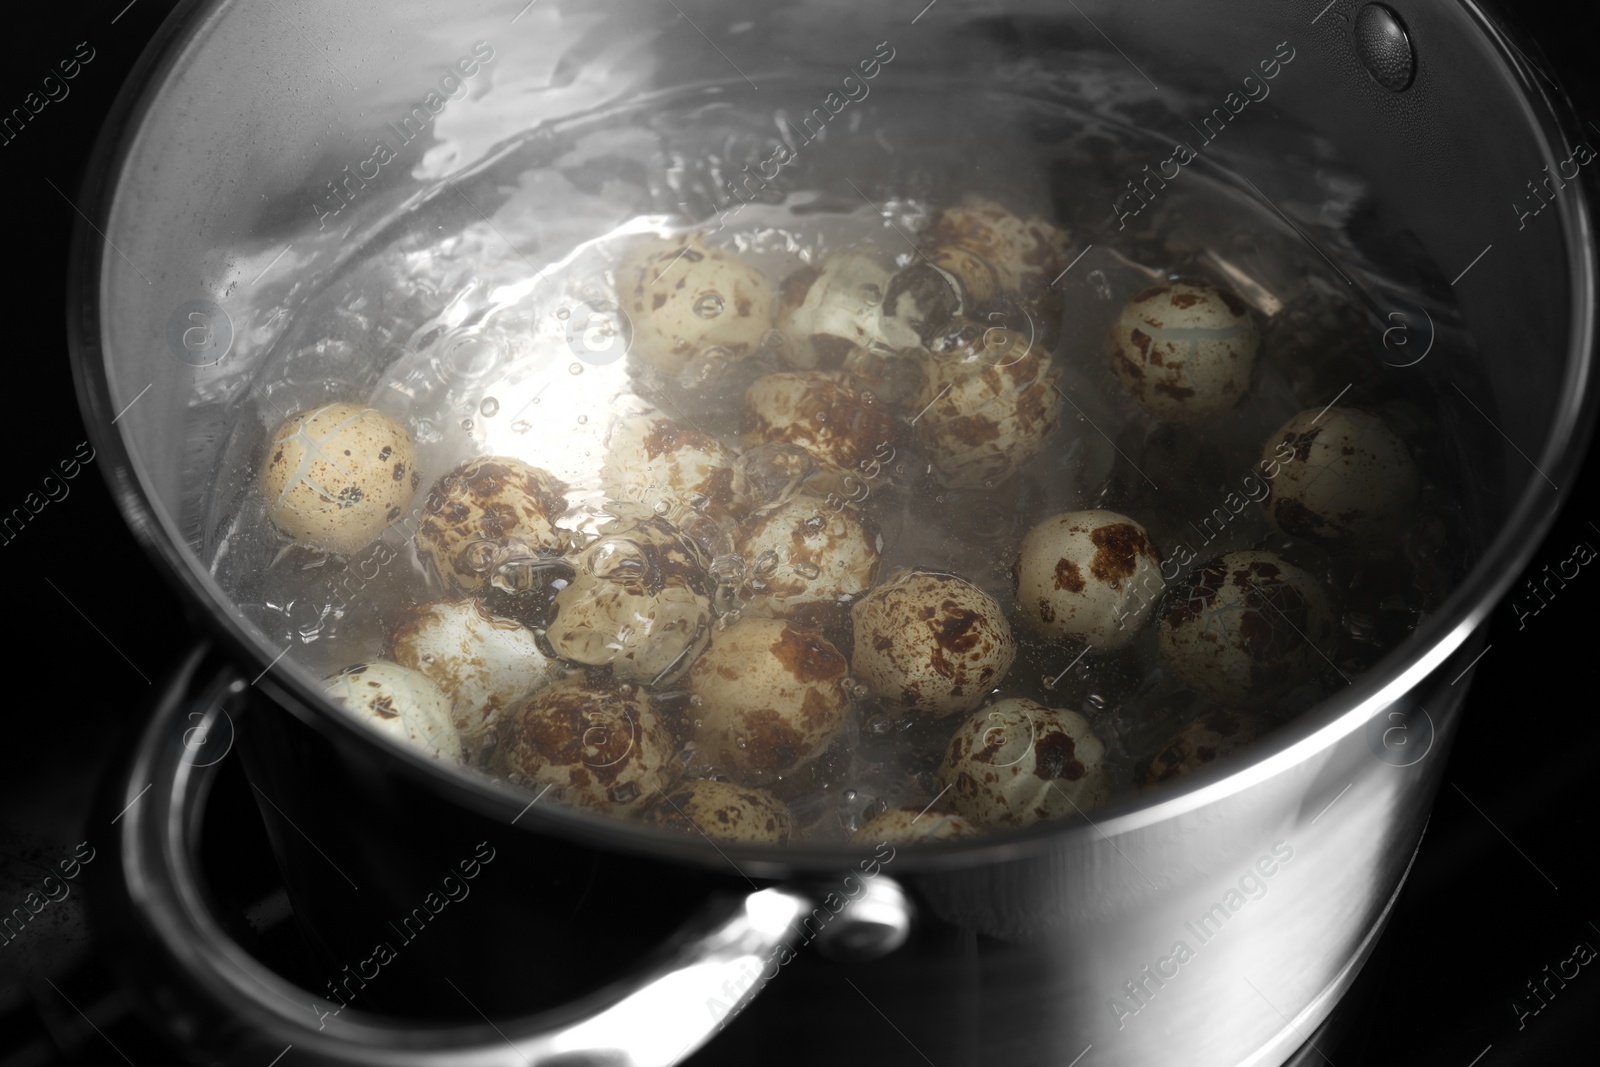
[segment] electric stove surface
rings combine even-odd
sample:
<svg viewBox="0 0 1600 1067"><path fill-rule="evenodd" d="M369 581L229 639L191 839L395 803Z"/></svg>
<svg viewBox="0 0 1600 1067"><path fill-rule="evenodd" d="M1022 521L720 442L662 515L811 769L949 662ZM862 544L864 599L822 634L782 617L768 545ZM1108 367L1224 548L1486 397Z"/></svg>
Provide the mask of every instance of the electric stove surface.
<svg viewBox="0 0 1600 1067"><path fill-rule="evenodd" d="M115 1L9 13L12 58L0 71L0 114L19 104L62 59L81 65L69 89L0 145L11 267L8 306L6 462L0 465L0 511L45 498L25 526L0 535L6 587L18 594L4 657L12 692L0 754L0 913L9 913L50 874L74 870L66 891L0 946L0 1066L173 1063L181 1058L115 984L88 905L103 828L88 825L95 789L140 728L148 702L195 637L178 601L125 529L88 448L71 381L63 321L72 203L91 145L118 86L172 4L161 0ZM1462 1067L1597 1061L1589 1020L1600 1014L1600 963L1584 963L1600 945L1600 875L1596 875L1595 761L1600 749L1592 604L1600 595L1600 570L1583 565L1572 577L1579 546L1600 546L1600 465L1591 455L1553 529L1491 622L1454 749L1424 755L1450 764L1417 860L1373 956L1327 1026L1306 1040L1294 1063L1356 1067L1402 1063ZM247 784L236 762L224 769L207 816L203 853L213 894L230 933L255 954L309 989L320 985L298 935ZM1542 3L1518 8L1518 17L1543 48L1531 61L1564 84L1600 145L1600 86L1589 53L1600 19ZM885 1026L885 1063L924 1062ZM42 482L65 462L79 471L46 498ZM931 1049L937 1067L959 1066ZM1359 5L1337 0L1336 16Z"/></svg>

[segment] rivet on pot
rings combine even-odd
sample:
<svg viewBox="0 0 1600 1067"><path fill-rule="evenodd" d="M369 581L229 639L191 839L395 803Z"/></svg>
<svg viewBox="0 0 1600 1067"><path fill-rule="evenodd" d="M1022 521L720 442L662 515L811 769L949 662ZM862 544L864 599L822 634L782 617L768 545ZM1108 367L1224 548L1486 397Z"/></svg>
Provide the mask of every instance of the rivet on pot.
<svg viewBox="0 0 1600 1067"><path fill-rule="evenodd" d="M865 880L865 891L846 906L835 919L823 926L817 934L816 945L819 952L831 959L848 962L867 962L885 956L899 948L909 937L913 915L911 902L896 881L881 875Z"/></svg>
<svg viewBox="0 0 1600 1067"><path fill-rule="evenodd" d="M1415 53L1403 22L1391 8L1379 3L1369 3L1358 12L1354 24L1356 48L1365 68L1377 83L1394 92L1404 91L1413 83L1416 70Z"/></svg>

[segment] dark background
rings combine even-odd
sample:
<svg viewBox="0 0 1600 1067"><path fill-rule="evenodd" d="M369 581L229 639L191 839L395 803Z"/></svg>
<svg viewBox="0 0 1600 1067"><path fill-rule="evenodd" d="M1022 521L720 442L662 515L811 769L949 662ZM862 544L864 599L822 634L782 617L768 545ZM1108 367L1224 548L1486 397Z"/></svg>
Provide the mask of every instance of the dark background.
<svg viewBox="0 0 1600 1067"><path fill-rule="evenodd" d="M1541 1013L1518 1020L1510 1004L1517 997L1534 1006L1524 984L1571 955L1580 940L1600 948L1594 791L1600 727L1595 711L1595 629L1588 607L1600 593L1600 579L1587 570L1522 629L1508 605L1496 610L1457 745L1422 850L1380 948L1347 1005L1352 1031L1320 1037L1306 1063L1481 1065L1597 1061L1589 1020L1600 1014L1600 962L1586 966ZM156 571L135 551L96 467L91 463L0 552L0 576L17 601L4 659L9 694L0 742L0 900L20 899L57 860L73 855L97 783L140 722L145 704L192 638L180 606ZM49 104L0 154L10 268L4 292L4 460L0 464L0 510L17 506L86 441L69 371L64 290L75 193L94 137L121 81L171 5L167 0L116 1L7 11L8 60L0 68L0 109L10 110L84 40L95 50L63 100ZM0 1067L34 1064L165 1063L177 1058L133 1018L96 956L81 893L48 910L0 960ZM1600 123L1600 83L1593 56L1600 16L1567 5L1519 4L1516 17L1540 43L1533 60L1564 83L1580 116ZM1600 546L1600 465L1591 457L1526 578L1569 557L1578 541ZM215 876L220 897L247 906L273 874L262 840L243 829L231 836ZM259 908L251 919L259 929L289 929ZM293 967L296 947L263 941Z"/></svg>

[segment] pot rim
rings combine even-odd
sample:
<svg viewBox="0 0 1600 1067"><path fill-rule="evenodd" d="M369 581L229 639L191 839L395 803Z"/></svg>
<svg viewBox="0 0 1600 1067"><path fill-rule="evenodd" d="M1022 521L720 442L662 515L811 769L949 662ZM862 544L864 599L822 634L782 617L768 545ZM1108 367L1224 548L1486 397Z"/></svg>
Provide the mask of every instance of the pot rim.
<svg viewBox="0 0 1600 1067"><path fill-rule="evenodd" d="M129 74L97 138L76 202L82 206L69 257L67 332L80 408L108 487L132 533L206 631L220 638L242 670L261 671L256 682L272 700L347 753L365 759L381 755L390 767L451 803L501 822L618 851L709 867L731 864L742 875L774 879L831 873L856 864L873 845L760 847L671 838L635 824L571 809L533 810L526 793L483 776L442 765L330 708L299 668L276 672L225 596L184 545L183 538L145 492L121 433L116 431L101 330L99 278L108 247L99 227L109 215L114 188L144 115L186 41L225 6L212 0L183 0L169 15ZM1593 361L1600 285L1596 242L1587 195L1554 201L1567 232L1570 314L1566 373L1556 411L1534 470L1551 476L1531 478L1482 555L1436 613L1357 679L1256 743L1257 757L1245 764L1209 768L1148 798L1134 793L1083 816L960 840L919 844L897 861L897 870L931 870L1005 863L1084 841L1136 831L1224 800L1331 749L1437 670L1466 644L1539 548L1566 496L1595 425ZM1550 97L1521 51L1476 0L1458 2L1489 42L1519 93L1524 114L1552 164L1565 125L1576 125L1564 96ZM1593 195L1600 183L1587 174L1579 188Z"/></svg>

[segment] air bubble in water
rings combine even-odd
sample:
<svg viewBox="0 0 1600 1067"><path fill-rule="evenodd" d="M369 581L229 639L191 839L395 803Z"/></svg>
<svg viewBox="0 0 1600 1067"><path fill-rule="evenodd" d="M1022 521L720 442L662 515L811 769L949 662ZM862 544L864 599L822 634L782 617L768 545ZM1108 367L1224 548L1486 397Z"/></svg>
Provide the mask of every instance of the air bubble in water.
<svg viewBox="0 0 1600 1067"><path fill-rule="evenodd" d="M483 399L479 406L479 411L482 416L486 418L493 417L499 410L499 403L497 399L491 396Z"/></svg>
<svg viewBox="0 0 1600 1067"><path fill-rule="evenodd" d="M461 424L462 428L469 431L473 429L474 423L472 419L468 418L469 419L463 419Z"/></svg>
<svg viewBox="0 0 1600 1067"><path fill-rule="evenodd" d="M525 434L532 428L532 424L526 420L519 419L511 424L511 428L514 433L521 434Z"/></svg>
<svg viewBox="0 0 1600 1067"><path fill-rule="evenodd" d="M587 424L588 420L587 415L579 415L577 418L577 422L581 425Z"/></svg>
<svg viewBox="0 0 1600 1067"><path fill-rule="evenodd" d="M701 318L709 319L720 316L724 310L725 303L721 295L714 292L709 292L699 297L693 307L694 313Z"/></svg>
<svg viewBox="0 0 1600 1067"><path fill-rule="evenodd" d="M818 577L820 573L820 567L816 564L812 562L803 562L794 565L793 570L802 577L808 579L814 579Z"/></svg>
<svg viewBox="0 0 1600 1067"><path fill-rule="evenodd" d="M579 375L583 373L583 367L581 363L574 362L569 367L569 373L575 375Z"/></svg>

